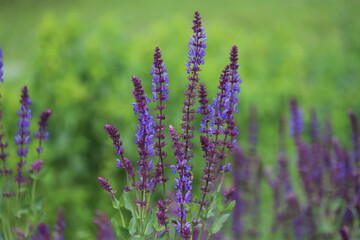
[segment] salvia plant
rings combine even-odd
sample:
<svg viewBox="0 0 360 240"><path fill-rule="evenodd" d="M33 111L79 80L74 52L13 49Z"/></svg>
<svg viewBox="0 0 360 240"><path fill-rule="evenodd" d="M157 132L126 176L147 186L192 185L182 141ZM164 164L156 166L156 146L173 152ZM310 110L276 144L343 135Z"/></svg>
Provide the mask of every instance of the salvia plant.
<svg viewBox="0 0 360 240"><path fill-rule="evenodd" d="M236 189L236 202L233 213L233 235L235 239L265 239L261 235L261 231L257 228L260 216L259 211L261 198L259 194L260 189L259 182L264 175L272 191L272 210L273 216L271 235L274 239L288 239L303 240L312 239L316 240L335 239L349 240L354 239L359 239L360 235L359 225L360 221L359 188L360 184L359 165L359 133L357 119L353 111L348 112L350 122L352 147L348 149L341 145L333 133L330 120L326 120L324 124L320 123L315 110L310 111L310 121L305 125L303 110L299 106L294 97L290 102L289 134L293 140L296 150L295 163L286 150L286 122L282 116L279 122L279 150L275 169L267 168L263 171L260 159L256 153L257 123L255 117L250 117L249 128L249 150L239 147L235 149L233 178ZM307 136L303 135L307 128ZM252 111L249 116L254 116ZM290 169L296 169L296 173Z"/></svg>
<svg viewBox="0 0 360 240"><path fill-rule="evenodd" d="M111 219L118 239L205 239L219 232L223 225L227 221L234 206L234 187L223 194L223 185L224 173L232 171L228 158L236 143L238 132L235 119L237 107L240 79L238 73L238 50L236 46L231 47L229 63L221 73L217 95L210 102L205 84L200 81L200 73L204 60L206 44L206 37L199 12L195 12L192 29L194 34L190 37L187 67L188 81L183 104L180 128L167 123L166 109L169 96L169 79L160 48L155 48L154 59L151 72L152 80L152 97L146 96L141 79L135 76L131 79L134 87L132 91L135 99L133 106L134 113L138 115L138 125L134 140L137 145L138 159L127 159L118 128L110 124L106 124L104 128L112 141L117 155L116 166L125 170L127 182L122 191L115 190L106 178L98 177L99 184L108 194L112 201L113 207L118 210L119 216ZM99 213L95 221L103 237L98 239L112 239L115 237L109 233L109 221ZM193 176L192 171L194 164L203 160L204 167L202 176ZM193 189L193 179L199 179L202 183L198 192ZM193 155L197 142L203 153L202 158ZM198 117L202 119L198 130L194 120ZM195 139L194 134L196 130L200 132L200 139ZM173 152L165 151L167 145L171 145ZM162 191L161 197L157 199L155 191Z"/></svg>
<svg viewBox="0 0 360 240"><path fill-rule="evenodd" d="M17 113L18 119L18 125L17 134L14 138L14 142L16 146L16 154L10 155L8 148L9 143L6 138L4 128L1 121L3 113L0 108L0 158L2 162L0 170L1 183L0 210L1 227L0 238L5 239L16 239L51 240L49 239L59 240L63 239L63 230L65 226L63 217L63 213L59 210L58 220L54 229L50 229L42 220L41 202L36 194L37 192L37 184L41 176L41 172L44 161L42 159L43 143L48 140L48 133L46 130L48 120L52 113L50 109L44 111L40 114L36 130L33 135L33 141L37 142L37 146L34 150L36 158L29 159L29 148L31 139L30 126L32 116L31 107L32 102L30 99L28 87L24 86L21 90L20 105ZM0 84L4 83L3 72L3 64L2 51L0 48ZM9 161L17 159L16 169L10 167L15 164Z"/></svg>

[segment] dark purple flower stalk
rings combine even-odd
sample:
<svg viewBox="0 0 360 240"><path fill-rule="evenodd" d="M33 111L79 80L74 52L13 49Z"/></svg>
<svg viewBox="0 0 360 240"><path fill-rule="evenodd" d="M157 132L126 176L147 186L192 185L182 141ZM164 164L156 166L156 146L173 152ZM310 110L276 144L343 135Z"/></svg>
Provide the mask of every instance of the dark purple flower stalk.
<svg viewBox="0 0 360 240"><path fill-rule="evenodd" d="M319 140L320 132L320 128L319 123L316 112L314 109L312 109L310 115L311 113L310 126L310 135L312 142L317 142Z"/></svg>
<svg viewBox="0 0 360 240"><path fill-rule="evenodd" d="M45 224L44 223L40 223L37 228L37 230L31 237L32 240L51 240L51 235L49 227Z"/></svg>
<svg viewBox="0 0 360 240"><path fill-rule="evenodd" d="M34 135L39 141L39 145L37 149L36 149L39 155L41 154L43 150L42 143L43 140L47 142L49 133L45 131L48 119L52 113L53 112L49 109L41 113L39 122L38 123L39 128L37 132L36 131Z"/></svg>
<svg viewBox="0 0 360 240"><path fill-rule="evenodd" d="M348 114L350 119L352 130L352 134L353 152L353 160L358 164L360 156L360 143L358 125L357 118L353 111L351 110L349 110Z"/></svg>
<svg viewBox="0 0 360 240"><path fill-rule="evenodd" d="M31 168L29 170L30 173L36 172L40 172L42 168L43 162L43 160L39 160L39 159L37 160L29 165L31 165Z"/></svg>
<svg viewBox="0 0 360 240"><path fill-rule="evenodd" d="M236 200L237 196L237 192L236 188L232 187L230 188L226 191L224 193L225 201L226 203Z"/></svg>
<svg viewBox="0 0 360 240"><path fill-rule="evenodd" d="M342 227L339 231L340 235L342 240L350 240L349 232L347 227Z"/></svg>
<svg viewBox="0 0 360 240"><path fill-rule="evenodd" d="M201 187L201 190L203 195L201 200L197 202L200 207L197 219L198 219L201 211L210 204L206 199L207 194L212 190L212 186L216 178L215 174L216 166L221 161L216 157L219 152L217 147L221 145L220 137L224 132L223 127L225 120L224 110L226 103L227 96L226 95L229 91L229 67L227 65L220 76L219 92L217 94L217 98L214 98L212 105L206 106L208 102L206 98L208 96L204 85L200 84L200 107L198 111L204 115L203 121L201 127L200 132L206 133L206 136L201 136L200 140L204 154L203 157L207 160L203 171L203 175L201 179L204 183ZM212 135L214 139L209 139ZM222 154L222 159L226 157Z"/></svg>
<svg viewBox="0 0 360 240"><path fill-rule="evenodd" d="M177 207L176 212L178 215L179 220L177 221L175 226L177 233L185 239L190 239L191 232L190 231L190 223L186 221L186 215L188 211L185 206L185 203L190 203L192 200L192 193L191 195L192 188L191 171L192 167L186 163L189 162L185 159L184 144L180 140L180 138L174 127L170 125L169 128L170 136L173 143L174 154L176 158L177 166L172 165L171 168L173 168L173 173L177 173L180 175L175 179L176 183L175 185L176 193L175 202L177 202Z"/></svg>
<svg viewBox="0 0 360 240"><path fill-rule="evenodd" d="M133 94L135 98L134 109L135 114L139 114L138 122L139 122L135 141L138 146L138 153L140 157L139 164L139 168L138 173L140 178L139 182L135 184L135 187L141 191L149 191L154 190L154 183L150 173L153 167L152 160L151 162L150 157L154 156L153 142L154 142L153 135L154 137L154 122L148 108L147 103L150 101L145 94L142 85L141 80L133 75L132 80L134 87Z"/></svg>
<svg viewBox="0 0 360 240"><path fill-rule="evenodd" d="M113 191L111 187L111 184L107 181L109 180L103 179L105 178L98 177L98 182L101 187L110 194L108 195L112 197L115 195L116 191Z"/></svg>
<svg viewBox="0 0 360 240"><path fill-rule="evenodd" d="M112 139L115 150L117 155L121 156L122 160L122 161L119 159L115 160L117 161L116 166L118 168L120 167L125 169L127 173L128 176L133 179L135 175L133 171L133 167L131 162L128 158L124 157L124 151L123 146L122 148L123 143L120 139L120 135L118 129L112 125L108 124L107 123L104 127L104 129L108 132L110 139Z"/></svg>
<svg viewBox="0 0 360 240"><path fill-rule="evenodd" d="M106 124L104 127L104 128L108 133L110 138L112 139L114 147L116 149L116 153L119 157L120 156L124 153L124 150L122 146L123 142L120 139L120 134L118 133L118 129L117 129L113 126L109 124Z"/></svg>
<svg viewBox="0 0 360 240"><path fill-rule="evenodd" d="M26 163L25 161L19 161L17 164L17 169L16 171L17 173L15 177L15 182L19 183L17 184L20 185L23 183L27 183L26 184L30 183L30 179L28 179L28 178L24 176L23 172L23 168Z"/></svg>
<svg viewBox="0 0 360 240"><path fill-rule="evenodd" d="M295 98L292 98L290 101L290 110L291 118L289 123L290 135L296 140L298 140L300 135L302 132L304 128L303 117L303 113L301 109L298 106L297 102Z"/></svg>
<svg viewBox="0 0 360 240"><path fill-rule="evenodd" d="M152 81L153 89L152 88L153 96L153 100L159 102L155 109L159 112L155 116L156 122L154 126L155 130L154 138L156 139L154 146L156 155L159 160L156 165L155 176L154 175L155 184L163 183L163 189L165 194L165 184L169 179L165 177L164 172L165 167L170 164L164 162L164 160L167 156L167 154L163 148L167 145L165 139L165 135L163 132L166 126L163 122L166 118L166 115L162 112L167 107L164 102L169 99L168 94L169 94L168 85L169 81L167 77L167 71L164 65L161 53L160 48L156 47L154 55L154 60L151 73L153 77Z"/></svg>
<svg viewBox="0 0 360 240"><path fill-rule="evenodd" d="M227 148L231 151L236 144L236 138L239 134L238 130L237 130L235 118L234 114L238 112L237 103L238 105L238 95L240 91L240 85L241 81L238 74L238 50L237 46L233 46L230 52L230 77L229 82L230 86L229 91L230 89L229 96L230 94L229 101L229 108L225 108L227 115L226 121L227 125L227 129L225 131L225 140L228 135L230 138L227 143Z"/></svg>
<svg viewBox="0 0 360 240"><path fill-rule="evenodd" d="M156 216L158 220L158 225L161 226L165 226L165 231L169 231L167 224L168 224L168 205L172 202L169 200L164 201L162 200L158 200L157 205L158 209L159 209L157 213L156 212Z"/></svg>
<svg viewBox="0 0 360 240"><path fill-rule="evenodd" d="M4 82L3 75L3 69L2 71L3 63L3 57L2 50L0 47L0 82Z"/></svg>
<svg viewBox="0 0 360 240"><path fill-rule="evenodd" d="M55 226L55 230L56 234L55 235L54 240L64 240L65 238L64 236L64 232L66 225L64 218L64 213L62 209L61 209L58 211L57 222Z"/></svg>
<svg viewBox="0 0 360 240"><path fill-rule="evenodd" d="M189 60L187 64L188 79L190 83L187 86L187 91L184 93L185 97L184 106L182 110L183 115L181 127L183 132L182 137L185 143L185 159L190 160L193 156L192 149L193 145L190 140L194 137L193 131L195 128L192 123L195 119L194 115L195 111L193 107L196 102L196 90L198 87L199 77L198 73L201 71L200 67L204 62L203 57L205 56L205 52L206 44L205 45L206 38L202 24L200 14L196 11L193 22L193 35L190 39L189 46L190 49L188 54Z"/></svg>
<svg viewBox="0 0 360 240"><path fill-rule="evenodd" d="M213 106L208 104L209 102L207 98L208 94L204 83L200 83L199 96L199 104L200 104L198 109L197 112L203 115L202 123L200 124L200 128L199 132L201 133L205 133L208 137L212 135L213 135L213 128L209 126L214 117L215 111L213 107Z"/></svg>
<svg viewBox="0 0 360 240"><path fill-rule="evenodd" d="M96 211L96 216L93 220L97 227L97 239L100 240L114 240L116 239L114 231L112 229L112 225L110 221L106 215L100 211Z"/></svg>

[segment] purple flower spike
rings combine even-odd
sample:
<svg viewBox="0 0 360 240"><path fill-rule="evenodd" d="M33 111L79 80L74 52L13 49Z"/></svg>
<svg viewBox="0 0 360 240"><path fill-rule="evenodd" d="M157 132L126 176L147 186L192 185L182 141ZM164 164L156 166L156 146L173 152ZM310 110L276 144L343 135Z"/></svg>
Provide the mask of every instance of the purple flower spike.
<svg viewBox="0 0 360 240"><path fill-rule="evenodd" d="M134 171L133 171L134 169L131 162L128 158L124 157L122 161L118 159L115 161L117 161L116 166L118 168L120 167L125 169L129 177L135 177Z"/></svg>
<svg viewBox="0 0 360 240"><path fill-rule="evenodd" d="M207 134L211 136L213 135L213 128L209 127L209 125L215 114L215 110L213 106L208 104L209 102L207 98L208 94L204 83L200 83L199 96L199 104L200 102L199 109L196 111L203 115L203 119L201 125L200 123L200 128L199 132Z"/></svg>
<svg viewBox="0 0 360 240"><path fill-rule="evenodd" d="M121 156L124 152L124 148L123 150L122 145L123 144L121 140L120 139L120 134L118 133L118 129L117 129L113 126L109 124L106 124L104 128L108 133L110 138L112 139L114 147L116 150L117 155Z"/></svg>
<svg viewBox="0 0 360 240"><path fill-rule="evenodd" d="M151 74L153 77L152 81L153 89L152 87L153 99L154 101L157 100L161 102L168 100L169 98L168 94L169 94L168 86L169 81L167 75L167 71L164 65L160 48L156 47L154 54L154 60L152 68ZM167 107L165 106L162 108L164 109Z"/></svg>
<svg viewBox="0 0 360 240"><path fill-rule="evenodd" d="M29 131L31 115L31 111L29 108L31 104L31 102L30 98L28 94L28 89L26 86L22 88L22 93L20 103L21 103L21 107L20 107L17 115L20 117L18 124L19 130L18 129L18 134L19 135L15 136L15 141L16 145L20 145L17 151L17 153L22 161L22 157L27 157L28 152L28 148L24 146L29 145L30 139L30 131Z"/></svg>
<svg viewBox="0 0 360 240"><path fill-rule="evenodd" d="M190 228L188 228L189 222L186 222L186 215L188 212L184 204L192 202L192 196L191 192L192 188L191 172L192 166L187 165L187 161L185 158L184 150L184 146L182 142L180 142L180 138L177 133L173 126L170 125L169 128L170 136L173 143L174 154L176 158L177 166L171 166L173 169L173 173L178 172L179 177L175 179L176 185L175 183L176 195L175 200L178 204L175 212L178 214L179 220L176 227L177 233L185 239L189 239L190 235Z"/></svg>
<svg viewBox="0 0 360 240"><path fill-rule="evenodd" d="M152 161L148 158L154 156L153 142L154 130L154 122L152 117L149 112L147 104L150 100L146 96L144 92L142 84L140 79L134 76L133 75L132 79L134 86L133 94L137 103L132 104L134 105L134 112L139 115L138 122L139 122L137 130L136 138L135 142L138 146L138 153L140 157L139 164L139 170L140 182L136 183L136 187L141 191L153 189L153 180L150 179L150 172L153 167Z"/></svg>
<svg viewBox="0 0 360 240"><path fill-rule="evenodd" d="M227 190L224 194L225 198L225 202L228 202L226 203L236 200L237 196L237 192L236 188L232 187L231 188Z"/></svg>
<svg viewBox="0 0 360 240"><path fill-rule="evenodd" d="M39 139L39 145L37 149L36 149L39 155L43 150L42 144L42 140L47 141L48 139L48 132L45 131L48 119L52 113L53 112L49 109L47 110L46 110L40 115L40 119L38 123L39 129L35 134L34 133L35 138Z"/></svg>
<svg viewBox="0 0 360 240"><path fill-rule="evenodd" d="M350 240L349 231L347 227L345 226L343 227L339 230L340 236L341 234L341 239L344 240Z"/></svg>
<svg viewBox="0 0 360 240"><path fill-rule="evenodd" d="M360 157L360 145L359 132L357 118L353 111L351 109L348 113L348 116L349 114L352 130L352 134L353 152L353 157L354 161L358 162Z"/></svg>
<svg viewBox="0 0 360 240"><path fill-rule="evenodd" d="M40 172L42 168L43 162L43 160L37 160L33 163L31 163L31 167L29 171L31 173L36 172Z"/></svg>
<svg viewBox="0 0 360 240"><path fill-rule="evenodd" d="M98 182L103 189L109 193L109 196L115 196L113 195L117 192L115 191L113 191L111 187L111 184L107 181L109 180L103 179L105 178L98 177Z"/></svg>
<svg viewBox="0 0 360 240"><path fill-rule="evenodd" d="M155 116L156 122L154 126L155 130L154 138L156 139L154 146L155 150L155 154L159 160L156 166L155 174L154 178L155 180L155 184L160 183L165 183L169 180L164 175L164 168L169 164L164 162L165 157L166 159L167 153L162 149L167 145L165 139L165 135L162 131L164 130L166 126L163 122L166 118L166 115L162 112L167 106L163 103L169 99L168 94L169 94L168 85L169 81L167 77L167 71L164 65L161 54L160 48L156 47L154 55L154 60L151 73L153 77L152 81L153 89L152 88L153 96L153 101L158 101L158 105L155 107L158 112ZM164 190L165 192L165 185L163 185Z"/></svg>
<svg viewBox="0 0 360 240"><path fill-rule="evenodd" d="M319 132L320 128L319 123L316 112L314 109L312 109L310 115L311 113L310 126L310 136L313 142L316 142L319 138Z"/></svg>
<svg viewBox="0 0 360 240"><path fill-rule="evenodd" d="M204 64L203 56L204 57L205 56L205 52L206 44L205 45L206 38L202 24L200 14L197 12L195 12L192 29L194 34L190 37L190 41L188 45L190 49L189 50L189 57L188 55L189 60L186 66L187 66L187 73L189 74L192 72L196 72L200 71L200 65Z"/></svg>
<svg viewBox="0 0 360 240"><path fill-rule="evenodd" d="M15 177L15 182L19 183L17 184L19 185L23 183L30 183L30 179L26 178L23 173L23 168L26 163L25 161L19 161L17 164L17 173Z"/></svg>
<svg viewBox="0 0 360 240"><path fill-rule="evenodd" d="M198 12L195 12L195 16L193 22L193 35L190 39L189 46L190 47L189 54L189 60L187 64L188 79L190 83L187 86L187 91L184 93L185 97L184 106L182 110L183 115L181 127L183 132L182 137L185 143L185 157L188 161L193 157L192 150L193 145L190 140L194 137L193 131L195 128L192 124L195 118L194 115L195 111L193 107L196 102L196 90L198 87L199 77L200 65L204 64L203 58L205 55L205 51L206 45L205 43L206 39L202 25L200 16Z"/></svg>
<svg viewBox="0 0 360 240"><path fill-rule="evenodd" d="M49 227L45 224L43 223L41 223L38 225L37 232L32 235L31 238L33 240L51 240L51 235Z"/></svg>
<svg viewBox="0 0 360 240"><path fill-rule="evenodd" d="M165 226L166 230L167 232L168 230L168 226L167 228L168 220L168 206L171 202L170 200L166 200L165 202L162 200L158 200L157 206L159 210L156 214L156 216L158 219L158 225L161 226Z"/></svg>
<svg viewBox="0 0 360 240"><path fill-rule="evenodd" d="M3 75L3 69L2 71L3 63L3 58L2 49L0 49L0 82L4 82Z"/></svg>
<svg viewBox="0 0 360 240"><path fill-rule="evenodd" d="M64 234L64 232L66 225L64 218L64 213L62 209L61 208L58 212L57 221L55 228L56 235L54 236L54 240L63 240L65 239Z"/></svg>
<svg viewBox="0 0 360 240"><path fill-rule="evenodd" d="M114 240L116 239L114 231L112 229L112 225L109 219L105 214L100 211L96 211L96 216L93 220L97 227L97 239L100 240Z"/></svg>
<svg viewBox="0 0 360 240"><path fill-rule="evenodd" d="M295 98L292 98L290 102L290 108L291 118L289 126L290 130L290 135L296 139L298 139L298 138L303 131L304 127L303 118L303 113L301 109L300 107L299 109L297 102Z"/></svg>

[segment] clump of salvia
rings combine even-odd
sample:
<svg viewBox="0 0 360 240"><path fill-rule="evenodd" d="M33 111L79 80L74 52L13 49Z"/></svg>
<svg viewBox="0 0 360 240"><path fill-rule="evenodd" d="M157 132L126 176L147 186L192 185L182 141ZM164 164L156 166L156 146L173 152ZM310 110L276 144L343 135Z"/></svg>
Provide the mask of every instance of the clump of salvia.
<svg viewBox="0 0 360 240"><path fill-rule="evenodd" d="M109 124L104 126L112 141L118 158L116 166L124 169L127 176L127 182L123 190L117 195L106 179L99 177L98 181L100 185L108 194L112 198L113 206L119 210L119 221L113 217L114 228L118 237L132 236L138 239L200 239L212 236L219 232L223 225L229 217L231 211L235 204L235 188L229 189L223 197L222 189L224 173L233 170L228 161L229 154L235 146L238 133L234 116L237 112L237 107L240 79L238 73L238 49L234 45L230 51L230 60L220 76L219 92L210 104L205 84L200 81L200 73L204 60L206 44L206 38L199 13L196 11L193 22L193 34L190 38L188 60L187 65L188 83L183 104L180 128L167 123L166 110L166 102L169 98L169 80L162 56L160 48L155 48L152 70L152 97L146 96L141 80L137 77L132 77L134 101L133 105L134 113L138 115L138 124L135 142L138 147L138 160L130 160L126 157L118 129ZM193 176L192 172L194 155L193 151L196 143L200 145L203 152L203 160L205 165L202 176ZM202 121L199 131L201 136L199 140L193 138L197 127L193 121L198 117L202 117ZM198 195L194 195L193 182L194 177L202 182L200 190ZM161 199L156 199L153 193L158 189L163 192ZM166 145L170 145L174 153L166 152ZM172 174L167 174L169 165ZM167 135L171 143L165 141Z"/></svg>
<svg viewBox="0 0 360 240"><path fill-rule="evenodd" d="M1 229L0 236L4 239L16 239L51 240L49 239L59 240L63 239L63 230L65 226L62 212L59 212L58 221L54 230L50 229L45 223L41 222L41 208L36 193L36 186L39 179L42 168L44 162L41 155L43 151L43 142L48 140L48 132L46 132L47 121L51 114L51 110L45 110L40 115L38 123L38 129L35 131L34 136L37 142L37 146L35 150L36 156L32 162L28 163L31 160L29 156L29 145L31 140L30 125L32 116L31 107L32 102L30 99L28 87L24 86L21 90L20 102L20 106L17 113L18 119L18 128L14 143L17 147L16 153L12 159L7 149L9 144L6 140L4 128L2 124L2 111L0 108L0 158L2 162L0 167L1 187L0 215L1 217ZM2 51L0 48L0 83L4 83L3 70ZM11 168L9 161L16 159L16 154L18 159L15 170Z"/></svg>
<svg viewBox="0 0 360 240"><path fill-rule="evenodd" d="M272 235L278 239L341 239L345 240L354 239L360 234L358 225L360 221L359 188L360 184L359 165L359 135L357 119L353 111L348 112L352 133L350 139L352 143L352 148L347 150L333 134L330 121L326 120L324 124L320 124L315 110L311 110L309 123L305 127L304 114L294 97L290 102L289 135L293 138L296 149L296 163L292 163L292 159L286 151L286 121L281 116L279 131L279 151L276 163L275 170L268 168L262 171L260 160L254 153L256 148L256 121L250 117L249 138L250 143L247 151L239 147L235 151L233 180L237 191L235 196L236 202L233 214L233 233L234 239L260 239L261 232L257 227L261 216L259 212L260 188L259 183L264 175L272 191L273 201L272 209L273 215ZM294 178L294 172L290 168L296 168L298 178ZM305 129L308 133L308 137L304 138ZM267 215L272 213L267 211Z"/></svg>

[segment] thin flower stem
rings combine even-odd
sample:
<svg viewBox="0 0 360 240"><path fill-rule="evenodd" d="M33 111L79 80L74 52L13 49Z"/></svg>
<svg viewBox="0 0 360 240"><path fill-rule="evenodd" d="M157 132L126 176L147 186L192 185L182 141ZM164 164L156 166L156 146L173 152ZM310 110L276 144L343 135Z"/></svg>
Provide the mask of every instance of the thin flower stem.
<svg viewBox="0 0 360 240"><path fill-rule="evenodd" d="M119 212L122 222L123 227L127 227L126 226L123 214L121 208L117 209L119 210ZM116 200L115 196L113 196L113 199Z"/></svg>

